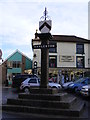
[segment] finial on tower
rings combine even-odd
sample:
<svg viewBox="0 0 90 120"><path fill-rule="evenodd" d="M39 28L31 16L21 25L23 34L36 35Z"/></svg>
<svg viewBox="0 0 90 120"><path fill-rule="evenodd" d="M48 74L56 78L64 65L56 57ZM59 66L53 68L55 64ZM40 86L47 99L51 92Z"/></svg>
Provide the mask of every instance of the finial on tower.
<svg viewBox="0 0 90 120"><path fill-rule="evenodd" d="M47 18L49 18L47 14L48 14L46 7L45 8L44 15L40 18L45 20L40 21L39 24L39 29L41 32L42 33L49 33L51 29L52 23L52 21L51 20L47 20Z"/></svg>
<svg viewBox="0 0 90 120"><path fill-rule="evenodd" d="M48 12L47 11L45 6L44 17L45 15L45 20L46 20Z"/></svg>
<svg viewBox="0 0 90 120"><path fill-rule="evenodd" d="M45 6L45 11L43 13L44 15L39 19L43 19L46 20L47 18L51 18L47 15L48 13L47 8Z"/></svg>

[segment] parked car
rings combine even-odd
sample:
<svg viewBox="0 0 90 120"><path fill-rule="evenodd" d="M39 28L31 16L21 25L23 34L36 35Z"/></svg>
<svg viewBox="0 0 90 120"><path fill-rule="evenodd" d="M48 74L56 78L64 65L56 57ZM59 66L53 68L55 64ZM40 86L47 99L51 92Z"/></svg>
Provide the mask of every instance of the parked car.
<svg viewBox="0 0 90 120"><path fill-rule="evenodd" d="M82 87L80 92L81 94L82 95L86 97L90 97L90 81L89 84Z"/></svg>
<svg viewBox="0 0 90 120"><path fill-rule="evenodd" d="M35 77L37 78L37 75L27 74L19 74L21 75L17 75L12 78L12 87L14 88L18 88L19 89L21 84L25 79Z"/></svg>
<svg viewBox="0 0 90 120"><path fill-rule="evenodd" d="M86 78L81 78L78 80L74 82L68 86L69 88L69 90L77 92L81 92L80 91L82 87L83 86L88 85L89 81L90 83L90 78L88 77L84 77Z"/></svg>
<svg viewBox="0 0 90 120"><path fill-rule="evenodd" d="M65 90L69 88L67 87L71 84L73 84L73 82L71 81L69 82L67 82L62 85L62 86Z"/></svg>
<svg viewBox="0 0 90 120"><path fill-rule="evenodd" d="M36 78L28 78L24 81L21 83L20 90L25 92L29 92L30 88L33 87L39 87L40 85L40 79L35 77ZM57 83L51 82L48 83L49 87L54 88L60 89L61 87L61 85Z"/></svg>

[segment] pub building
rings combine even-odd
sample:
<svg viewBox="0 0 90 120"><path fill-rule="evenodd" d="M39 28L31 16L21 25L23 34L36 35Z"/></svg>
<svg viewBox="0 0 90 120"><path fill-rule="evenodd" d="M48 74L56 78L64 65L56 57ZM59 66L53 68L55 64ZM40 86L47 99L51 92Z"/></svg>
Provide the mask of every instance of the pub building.
<svg viewBox="0 0 90 120"><path fill-rule="evenodd" d="M50 45L54 45L57 47L53 47L49 48L49 77L57 77L59 73L60 74L63 74L64 76L68 76L68 79L69 81L74 80L80 77L81 76L89 76L90 68L90 57L89 53L90 49L90 41L87 39L71 35L52 35L52 39L48 41ZM41 73L41 50L39 49L34 49L33 46L38 45L39 48L41 44L41 41L37 35L37 34L35 34L35 38L33 39L32 40L33 57L33 64L36 60L37 64L37 74L40 75ZM37 29L36 32L37 33ZM44 47L43 45L42 47Z"/></svg>

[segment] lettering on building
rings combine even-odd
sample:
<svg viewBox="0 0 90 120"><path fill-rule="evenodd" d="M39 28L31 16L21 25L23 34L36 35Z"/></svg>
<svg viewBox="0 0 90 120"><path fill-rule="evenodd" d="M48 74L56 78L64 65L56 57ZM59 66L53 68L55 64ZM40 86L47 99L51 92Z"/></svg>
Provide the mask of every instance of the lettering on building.
<svg viewBox="0 0 90 120"><path fill-rule="evenodd" d="M74 56L64 56L60 55L60 62L74 62Z"/></svg>

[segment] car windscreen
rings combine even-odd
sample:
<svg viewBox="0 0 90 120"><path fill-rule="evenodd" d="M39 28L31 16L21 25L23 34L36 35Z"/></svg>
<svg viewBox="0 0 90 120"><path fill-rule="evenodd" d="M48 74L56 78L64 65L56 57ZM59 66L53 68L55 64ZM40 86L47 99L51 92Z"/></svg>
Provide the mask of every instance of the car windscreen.
<svg viewBox="0 0 90 120"><path fill-rule="evenodd" d="M81 78L77 80L73 83L78 83L83 81L87 78Z"/></svg>

